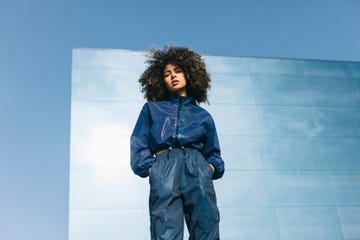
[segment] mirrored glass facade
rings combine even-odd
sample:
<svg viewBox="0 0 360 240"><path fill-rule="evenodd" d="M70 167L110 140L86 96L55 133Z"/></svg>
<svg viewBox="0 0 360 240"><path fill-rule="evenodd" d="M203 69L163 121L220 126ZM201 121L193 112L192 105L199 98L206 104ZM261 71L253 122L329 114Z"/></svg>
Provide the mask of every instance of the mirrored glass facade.
<svg viewBox="0 0 360 240"><path fill-rule="evenodd" d="M223 179L214 181L221 215L220 231L221 239L294 240L349 240L360 239L360 63L351 62L216 56L205 55L204 58L212 78L212 87L210 93L210 105L201 105L210 111L216 123L226 169ZM69 235L69 240L87 240L150 239L148 209L148 179L141 179L131 172L129 160L130 153L129 138L144 100L139 90L137 79L144 70L145 52L122 50L86 49L73 49L72 85Z"/></svg>

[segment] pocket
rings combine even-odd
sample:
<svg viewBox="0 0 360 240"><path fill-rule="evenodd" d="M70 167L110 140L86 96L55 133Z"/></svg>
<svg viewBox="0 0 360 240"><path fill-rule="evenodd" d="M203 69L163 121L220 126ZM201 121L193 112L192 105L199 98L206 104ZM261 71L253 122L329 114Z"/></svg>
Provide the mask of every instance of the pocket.
<svg viewBox="0 0 360 240"><path fill-rule="evenodd" d="M202 161L200 161L204 163L202 164L204 168L205 170L206 168L207 173L208 171L211 177L212 177L214 173L214 172L211 167L209 163L204 159L206 158L202 158Z"/></svg>
<svg viewBox="0 0 360 240"><path fill-rule="evenodd" d="M164 163L163 162L164 159L160 158L162 157L156 156L155 162L153 164L151 168L151 170L149 174L149 178L151 179L155 178L154 179L159 175L159 171L161 171L162 166L160 166Z"/></svg>
<svg viewBox="0 0 360 240"><path fill-rule="evenodd" d="M149 173L149 177L153 177L151 176L153 175L155 170L156 170L156 166L158 162L157 158L151 167L151 169Z"/></svg>

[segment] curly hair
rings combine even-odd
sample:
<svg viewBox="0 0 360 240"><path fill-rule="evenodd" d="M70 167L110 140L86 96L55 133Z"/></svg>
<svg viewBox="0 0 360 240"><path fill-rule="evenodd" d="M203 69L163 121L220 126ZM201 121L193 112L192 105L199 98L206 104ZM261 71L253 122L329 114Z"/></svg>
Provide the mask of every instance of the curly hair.
<svg viewBox="0 0 360 240"><path fill-rule="evenodd" d="M208 104L207 93L211 86L210 84L211 80L206 68L205 64L201 57L201 55L185 47L168 46L163 49L152 48L147 56L148 58L145 63L149 65L147 69L142 74L139 79L141 93L144 93L144 97L149 101L161 101L165 99L169 93L165 86L164 77L164 69L167 64L174 64L183 70L186 78L186 83L187 95L193 97L196 103L207 102Z"/></svg>

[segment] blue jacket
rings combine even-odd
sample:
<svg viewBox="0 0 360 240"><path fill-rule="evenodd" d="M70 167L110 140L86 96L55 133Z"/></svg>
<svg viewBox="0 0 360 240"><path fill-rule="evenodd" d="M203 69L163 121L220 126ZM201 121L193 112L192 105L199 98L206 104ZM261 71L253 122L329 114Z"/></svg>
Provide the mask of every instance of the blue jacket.
<svg viewBox="0 0 360 240"><path fill-rule="evenodd" d="M221 157L218 139L214 121L210 114L204 109L197 105L192 97L181 97L176 94L170 94L167 100L154 102L150 101L144 104L137 121L131 137L131 166L135 174L146 178L149 174L148 170L156 160L155 153L160 150L171 148L179 148L181 147L198 149L203 155L206 161L215 167L215 171L213 175L213 179L217 179L223 176L224 170L224 163Z"/></svg>

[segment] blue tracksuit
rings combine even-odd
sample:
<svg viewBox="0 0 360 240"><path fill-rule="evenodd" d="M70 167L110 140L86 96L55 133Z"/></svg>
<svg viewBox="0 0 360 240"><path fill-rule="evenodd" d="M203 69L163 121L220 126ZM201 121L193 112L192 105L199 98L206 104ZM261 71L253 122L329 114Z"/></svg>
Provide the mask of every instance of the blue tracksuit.
<svg viewBox="0 0 360 240"><path fill-rule="evenodd" d="M149 170L151 166L150 179L150 196L149 201L152 239L182 239L183 235L183 215L190 233L190 239L219 239L219 214L212 180L222 177L224 170L224 163L221 157L217 134L213 119L208 112L196 104L192 97L181 97L176 94L169 94L168 100L162 101L145 103L139 116L131 137L131 166L135 174L144 177L149 176ZM157 152L165 149L170 149L157 155ZM214 173L209 165L210 163L215 167Z"/></svg>

